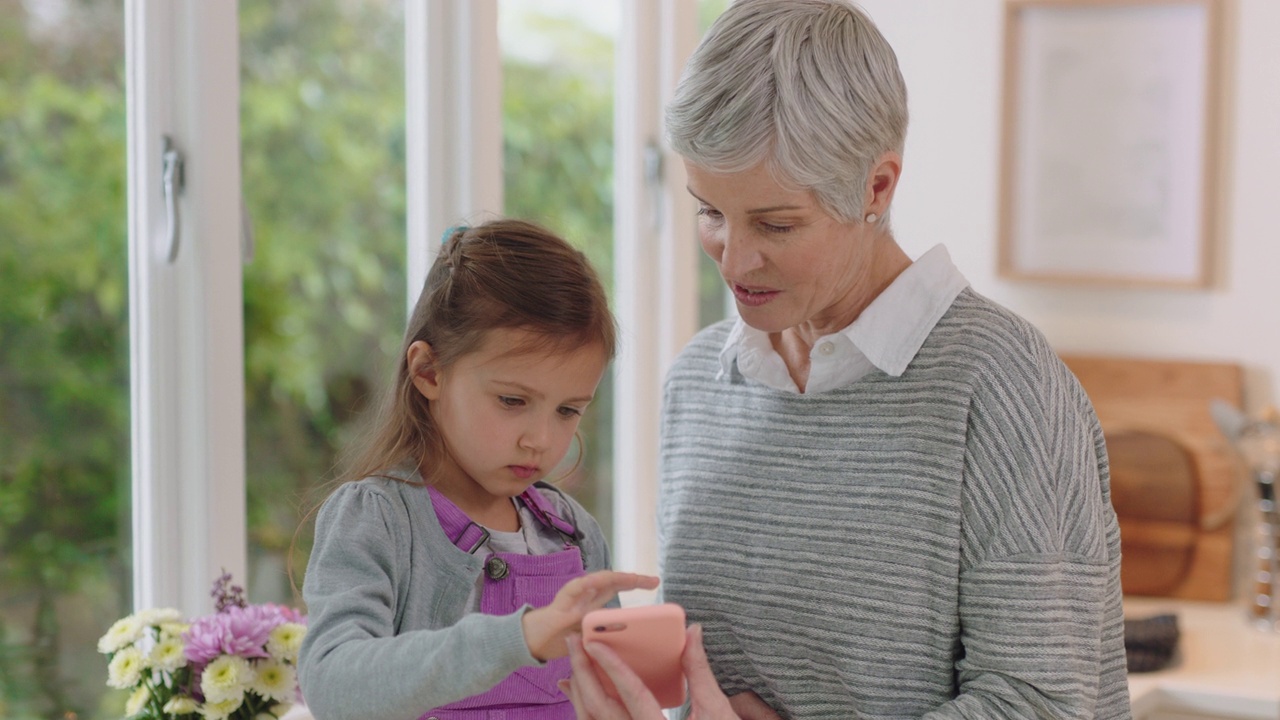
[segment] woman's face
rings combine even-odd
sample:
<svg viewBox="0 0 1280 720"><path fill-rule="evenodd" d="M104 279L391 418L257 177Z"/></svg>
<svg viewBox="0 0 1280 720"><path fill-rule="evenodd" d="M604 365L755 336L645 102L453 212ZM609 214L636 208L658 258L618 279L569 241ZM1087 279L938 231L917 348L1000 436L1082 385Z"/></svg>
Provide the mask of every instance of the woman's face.
<svg viewBox="0 0 1280 720"><path fill-rule="evenodd" d="M733 293L741 318L753 327L771 334L798 327L803 334L826 334L847 327L880 288L873 276L874 244L869 224L840 222L822 210L812 192L790 190L776 183L762 163L744 172L717 174L686 161L689 191L699 202L699 236L704 251L715 261L722 276Z"/></svg>

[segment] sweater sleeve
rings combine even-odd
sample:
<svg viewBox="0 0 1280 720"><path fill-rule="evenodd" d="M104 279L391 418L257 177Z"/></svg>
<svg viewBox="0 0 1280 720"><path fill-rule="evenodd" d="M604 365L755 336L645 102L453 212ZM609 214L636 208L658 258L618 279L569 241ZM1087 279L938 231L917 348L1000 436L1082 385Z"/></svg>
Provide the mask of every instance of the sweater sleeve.
<svg viewBox="0 0 1280 720"><path fill-rule="evenodd" d="M1127 692L1115 685L1126 683L1123 646L1123 616L1119 578L1119 528L1111 505L1105 448L1095 414L1079 386L1057 359L1045 353L986 378L973 397L964 475L962 547L959 606L962 651L956 665L959 695L926 718L1128 718Z"/></svg>
<svg viewBox="0 0 1280 720"><path fill-rule="evenodd" d="M409 566L410 534L406 508L381 492L360 484L347 484L335 492L318 514L314 544L304 583L309 628L301 651L298 676L306 703L317 720L352 720L371 717L412 720L426 711L487 690L521 666L537 664L525 644L521 624L522 610L502 617L471 613L448 627L395 632L399 586Z"/></svg>

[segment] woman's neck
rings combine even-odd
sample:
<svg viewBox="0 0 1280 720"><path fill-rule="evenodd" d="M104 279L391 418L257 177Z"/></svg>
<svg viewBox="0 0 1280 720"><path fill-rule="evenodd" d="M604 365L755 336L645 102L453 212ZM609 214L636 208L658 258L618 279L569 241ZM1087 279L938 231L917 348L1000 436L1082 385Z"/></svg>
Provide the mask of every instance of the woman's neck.
<svg viewBox="0 0 1280 720"><path fill-rule="evenodd" d="M815 316L796 326L770 335L772 347L782 358L793 381L801 393L805 391L810 369L810 355L819 338L839 332L853 324L865 309L904 271L913 263L910 258L892 239L885 237L888 241L880 252L875 253L870 266L853 285L847 295L847 302L843 303L827 316L821 317Z"/></svg>

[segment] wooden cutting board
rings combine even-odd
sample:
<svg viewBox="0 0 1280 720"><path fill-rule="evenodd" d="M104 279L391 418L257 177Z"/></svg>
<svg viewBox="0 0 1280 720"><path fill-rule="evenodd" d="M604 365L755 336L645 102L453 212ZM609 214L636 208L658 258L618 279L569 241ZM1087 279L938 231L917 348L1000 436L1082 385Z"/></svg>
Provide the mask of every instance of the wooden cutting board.
<svg viewBox="0 0 1280 720"><path fill-rule="evenodd" d="M1081 382L1094 405L1106 437L1112 472L1112 499L1120 522L1122 547L1122 584L1126 594L1222 601L1232 597L1235 524L1243 483L1240 466L1227 439L1220 434L1210 414L1210 402L1217 397L1240 408L1243 400L1243 369L1234 364L1066 355L1062 358Z"/></svg>

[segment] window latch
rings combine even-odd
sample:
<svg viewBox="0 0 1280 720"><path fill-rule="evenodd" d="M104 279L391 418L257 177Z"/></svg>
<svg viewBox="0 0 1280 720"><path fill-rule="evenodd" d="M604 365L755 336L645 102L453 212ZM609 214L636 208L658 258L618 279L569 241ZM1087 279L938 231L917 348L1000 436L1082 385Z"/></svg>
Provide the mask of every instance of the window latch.
<svg viewBox="0 0 1280 720"><path fill-rule="evenodd" d="M177 197L183 187L184 179L184 158L169 136L165 135L163 139L162 166L162 191L164 195L167 226L165 239L166 243L163 255L166 261L171 264L176 260L179 244L179 225Z"/></svg>

